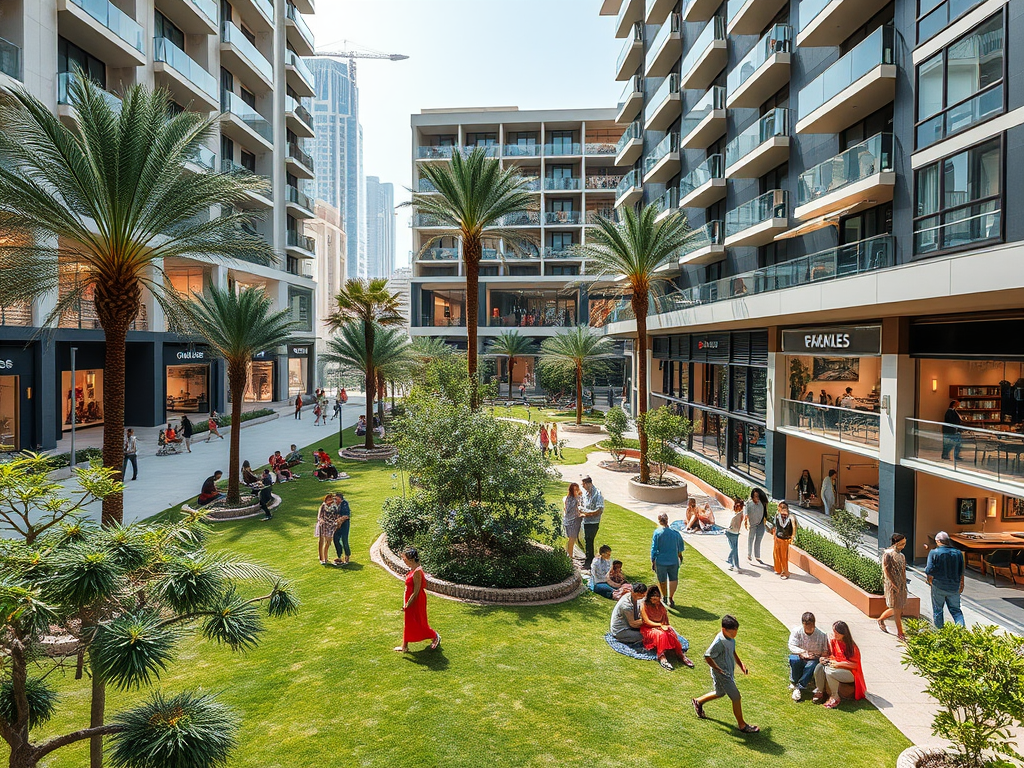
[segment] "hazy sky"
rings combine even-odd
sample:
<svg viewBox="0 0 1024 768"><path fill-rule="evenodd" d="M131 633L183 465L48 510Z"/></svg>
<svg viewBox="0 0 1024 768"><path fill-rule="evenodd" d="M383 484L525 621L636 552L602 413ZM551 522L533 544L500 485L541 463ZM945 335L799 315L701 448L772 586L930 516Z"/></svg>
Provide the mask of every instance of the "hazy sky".
<svg viewBox="0 0 1024 768"><path fill-rule="evenodd" d="M407 187L411 185L411 142L410 115L423 109L477 106L517 106L522 109L614 107L623 85L614 81L614 66L623 41L614 39L614 17L600 17L598 0L316 0L317 14L307 18L320 50L344 48L346 39L350 45L409 56L408 61L357 60L364 144L364 172L396 185L396 202L408 199ZM397 211L396 262L405 265L411 245L407 209Z"/></svg>

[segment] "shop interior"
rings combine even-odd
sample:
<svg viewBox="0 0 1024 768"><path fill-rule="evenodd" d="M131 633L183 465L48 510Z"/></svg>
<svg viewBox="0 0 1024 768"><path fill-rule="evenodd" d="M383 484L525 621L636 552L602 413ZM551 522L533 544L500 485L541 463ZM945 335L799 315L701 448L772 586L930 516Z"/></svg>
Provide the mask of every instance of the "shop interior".
<svg viewBox="0 0 1024 768"><path fill-rule="evenodd" d="M274 389L273 385L274 377L274 365L273 361L253 360L250 365L249 375L243 400L247 402L272 402L274 398Z"/></svg>
<svg viewBox="0 0 1024 768"><path fill-rule="evenodd" d="M168 411L174 413L209 413L209 390L210 364L200 364L198 365L182 365L166 366L166 406Z"/></svg>
<svg viewBox="0 0 1024 768"><path fill-rule="evenodd" d="M876 412L879 410L879 394L881 383L881 358L877 356L857 357L816 357L791 355L786 358L790 389L789 399L806 401L821 405L841 406L848 387L852 389L854 408Z"/></svg>
<svg viewBox="0 0 1024 768"><path fill-rule="evenodd" d="M1024 432L1024 362L961 360L918 359L918 393L917 414L919 419L942 422L951 401L956 400L960 403L959 414L964 423L984 429L997 431Z"/></svg>
<svg viewBox="0 0 1024 768"><path fill-rule="evenodd" d="M62 390L63 394L62 427L64 431L70 431L72 427L72 411L75 415L75 424L80 427L101 425L103 421L103 369L85 369L75 371L74 387L72 384L72 376L70 371L62 371Z"/></svg>
<svg viewBox="0 0 1024 768"><path fill-rule="evenodd" d="M424 292L425 305L424 310L424 324L428 327L465 327L465 308L466 296L464 290L435 290Z"/></svg>
<svg viewBox="0 0 1024 768"><path fill-rule="evenodd" d="M309 392L307 375L309 364L309 358L305 357L290 357L288 360L288 376L289 398L293 398L297 395L301 394L305 394Z"/></svg>
<svg viewBox="0 0 1024 768"><path fill-rule="evenodd" d="M814 496L804 496L803 507L824 513L823 494L827 494L825 483L829 477L829 472L834 470L835 508L844 508L865 518L871 527L871 537L876 536L879 517L879 460L857 453L839 450L823 444L789 435L786 445L786 480L785 497L797 510L801 507L800 482L803 470L807 470L814 487Z"/></svg>
<svg viewBox="0 0 1024 768"><path fill-rule="evenodd" d="M20 395L19 376L0 376L0 450L20 450L19 399Z"/></svg>

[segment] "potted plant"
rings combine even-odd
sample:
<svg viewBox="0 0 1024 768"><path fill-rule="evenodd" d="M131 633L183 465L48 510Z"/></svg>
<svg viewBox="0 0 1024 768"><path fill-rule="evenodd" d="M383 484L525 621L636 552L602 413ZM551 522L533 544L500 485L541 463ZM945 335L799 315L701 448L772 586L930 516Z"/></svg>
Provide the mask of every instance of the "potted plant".
<svg viewBox="0 0 1024 768"><path fill-rule="evenodd" d="M801 360L797 359L792 359L790 366L790 399L795 400L800 400L808 383L810 382L812 377L811 373Z"/></svg>
<svg viewBox="0 0 1024 768"><path fill-rule="evenodd" d="M637 477L630 480L630 494L637 499L654 503L668 504L685 502L687 498L687 483L666 476L677 454L673 444L686 438L693 427L690 421L667 406L663 406L642 414L637 419L638 429L646 436L649 448L646 457L641 457L641 461L648 461L648 471L655 470L650 482L644 483Z"/></svg>

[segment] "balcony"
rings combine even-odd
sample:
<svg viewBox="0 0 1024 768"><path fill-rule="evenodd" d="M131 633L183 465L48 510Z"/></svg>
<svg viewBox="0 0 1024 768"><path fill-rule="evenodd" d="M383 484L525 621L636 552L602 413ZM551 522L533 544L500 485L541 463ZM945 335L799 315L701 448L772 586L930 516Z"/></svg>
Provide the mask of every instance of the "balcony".
<svg viewBox="0 0 1024 768"><path fill-rule="evenodd" d="M301 219L306 218L314 218L315 205L312 199L292 185L286 185L286 209L294 216Z"/></svg>
<svg viewBox="0 0 1024 768"><path fill-rule="evenodd" d="M658 215L655 221L660 221L668 217L669 214L678 211L679 205L679 187L672 186L667 188L664 194L654 202L658 210Z"/></svg>
<svg viewBox="0 0 1024 768"><path fill-rule="evenodd" d="M218 21L219 17L218 4L213 0L161 0L160 11L186 34L215 35L219 28Z"/></svg>
<svg viewBox="0 0 1024 768"><path fill-rule="evenodd" d="M534 176L524 176L522 179L524 189L531 192L539 192L541 188L541 178Z"/></svg>
<svg viewBox="0 0 1024 768"><path fill-rule="evenodd" d="M788 193L783 190L773 190L727 212L725 218L725 246L729 247L766 245L774 239L775 235L788 228Z"/></svg>
<svg viewBox="0 0 1024 768"><path fill-rule="evenodd" d="M567 141L560 141L552 143L548 143L544 145L544 157L557 157L580 156L582 153L582 147L580 143Z"/></svg>
<svg viewBox="0 0 1024 768"><path fill-rule="evenodd" d="M232 6L235 13L253 31L257 33L269 33L274 31L275 13L273 0L232 0Z"/></svg>
<svg viewBox="0 0 1024 768"><path fill-rule="evenodd" d="M758 178L787 160L789 156L789 110L776 108L772 110L742 132L725 147L726 178Z"/></svg>
<svg viewBox="0 0 1024 768"><path fill-rule="evenodd" d="M456 149L453 145L426 145L417 147L417 160L433 161L440 160L450 160Z"/></svg>
<svg viewBox="0 0 1024 768"><path fill-rule="evenodd" d="M59 34L68 38L105 62L108 67L137 67L146 65L146 47L143 27L127 14L107 0L57 0L57 21Z"/></svg>
<svg viewBox="0 0 1024 768"><path fill-rule="evenodd" d="M468 144L460 150L463 156L466 157L473 152L477 150L482 150L485 157L492 158L496 158L500 156L502 147L495 143L486 143L482 142L475 144Z"/></svg>
<svg viewBox="0 0 1024 768"><path fill-rule="evenodd" d="M724 222L720 220L711 220L701 227L694 229L688 242L679 256L679 266L706 265L723 260L725 256L724 234L725 230Z"/></svg>
<svg viewBox="0 0 1024 768"><path fill-rule="evenodd" d="M679 172L680 166L679 137L674 133L669 133L655 146L650 155L644 159L644 183L663 183Z"/></svg>
<svg viewBox="0 0 1024 768"><path fill-rule="evenodd" d="M584 154L588 157L614 157L617 150L617 145L612 142L586 142L584 145Z"/></svg>
<svg viewBox="0 0 1024 768"><path fill-rule="evenodd" d="M550 226L579 226L582 222L582 211L549 211L544 213L544 224Z"/></svg>
<svg viewBox="0 0 1024 768"><path fill-rule="evenodd" d="M632 34L627 39L618 57L615 70L616 74L615 79L621 81L626 80L635 75L642 59L643 47L643 24L636 24L633 28Z"/></svg>
<svg viewBox="0 0 1024 768"><path fill-rule="evenodd" d="M309 98L315 96L314 79L311 71L304 61L294 51L285 51L285 64L287 85L301 97Z"/></svg>
<svg viewBox="0 0 1024 768"><path fill-rule="evenodd" d="M643 22L644 14L644 0L623 0L617 18L615 36L617 38L624 38L630 35L630 29Z"/></svg>
<svg viewBox="0 0 1024 768"><path fill-rule="evenodd" d="M237 94L223 90L221 104L222 113L221 120L221 130L224 135L249 147L255 147L263 151L273 150L273 125Z"/></svg>
<svg viewBox="0 0 1024 768"><path fill-rule="evenodd" d="M432 214L424 213L415 213L410 220L410 226L413 228L447 228L448 226L438 217Z"/></svg>
<svg viewBox="0 0 1024 768"><path fill-rule="evenodd" d="M622 1L623 0L602 0L600 15L605 16L616 15L619 11Z"/></svg>
<svg viewBox="0 0 1024 768"><path fill-rule="evenodd" d="M790 62L792 46L792 29L789 25L777 24L769 30L729 74L727 80L728 94L726 108L757 108L764 102L766 94L773 94L790 80Z"/></svg>
<svg viewBox="0 0 1024 768"><path fill-rule="evenodd" d="M675 5L675 0L647 0L646 4L645 23L648 25L659 25L664 23Z"/></svg>
<svg viewBox="0 0 1024 768"><path fill-rule="evenodd" d="M582 187L582 179L578 177L560 177L548 176L544 178L544 190L549 191L579 191Z"/></svg>
<svg viewBox="0 0 1024 768"><path fill-rule="evenodd" d="M631 124L624 132L617 144L615 162L616 166L632 166L643 151L643 133L641 125L638 121Z"/></svg>
<svg viewBox="0 0 1024 768"><path fill-rule="evenodd" d="M247 208L268 209L273 207L270 188L270 180L266 177L255 174L248 168L224 157L221 161L221 172L240 175L253 176L265 183L258 189L249 190L246 194L246 199L237 205L241 208Z"/></svg>
<svg viewBox="0 0 1024 768"><path fill-rule="evenodd" d="M721 4L721 0L684 0L681 14L684 22L705 22L710 20L715 14Z"/></svg>
<svg viewBox="0 0 1024 768"><path fill-rule="evenodd" d="M157 86L167 88L174 97L175 101L184 105L194 103L196 108L200 106L206 111L216 110L219 106L219 87L217 79L168 39L164 38L154 38L154 76Z"/></svg>
<svg viewBox="0 0 1024 768"><path fill-rule="evenodd" d="M520 211L520 212L509 214L503 217L502 226L509 227L535 227L540 226L540 212L536 211Z"/></svg>
<svg viewBox="0 0 1024 768"><path fill-rule="evenodd" d="M216 161L216 153L207 147L199 144L195 148L189 160L189 164L195 167L195 171L202 172L216 171L217 166Z"/></svg>
<svg viewBox="0 0 1024 768"><path fill-rule="evenodd" d="M807 436L823 438L828 442L835 442L867 448L877 452L879 441L880 413L871 411L835 406L822 405L810 402L784 399L783 403L781 424L782 430Z"/></svg>
<svg viewBox="0 0 1024 768"><path fill-rule="evenodd" d="M663 77L668 75L673 65L679 58L682 52L682 25L681 16L676 13L672 13L669 18L661 27L651 43L645 62L645 77Z"/></svg>
<svg viewBox="0 0 1024 768"><path fill-rule="evenodd" d="M881 133L802 173L798 179L797 206L794 211L794 219L803 220L840 211L845 215L882 203L892 201L896 178L893 153L894 143L892 134Z"/></svg>
<svg viewBox="0 0 1024 768"><path fill-rule="evenodd" d="M289 142L287 147L286 166L289 172L299 178L311 179L315 177L314 168L314 163L310 155L303 150L294 142Z"/></svg>
<svg viewBox="0 0 1024 768"><path fill-rule="evenodd" d="M799 118L795 127L797 133L838 133L894 100L897 69L894 50L894 30L886 25L876 30L801 90L798 97Z"/></svg>
<svg viewBox="0 0 1024 768"><path fill-rule="evenodd" d="M221 63L251 91L261 93L271 89L273 82L273 66L245 36L239 28L229 21L225 21L222 25Z"/></svg>
<svg viewBox="0 0 1024 768"><path fill-rule="evenodd" d="M286 238L286 251L289 256L302 259L311 259L315 258L315 239L293 230L288 230Z"/></svg>
<svg viewBox="0 0 1024 768"><path fill-rule="evenodd" d="M715 16L705 27L689 49L681 64L680 87L685 90L706 90L727 63L727 44L722 17Z"/></svg>
<svg viewBox="0 0 1024 768"><path fill-rule="evenodd" d="M458 248L448 248L434 247L422 252L417 256L417 261L456 261L460 258Z"/></svg>
<svg viewBox="0 0 1024 768"><path fill-rule="evenodd" d="M726 111L725 107L726 91L723 86L712 86L688 112L683 118L680 125L681 147L685 149L705 149L724 134L726 130Z"/></svg>
<svg viewBox="0 0 1024 768"><path fill-rule="evenodd" d="M286 25L287 41L300 56L313 56L315 52L315 41L312 33L302 15L292 3L288 2L286 6Z"/></svg>
<svg viewBox="0 0 1024 768"><path fill-rule="evenodd" d="M503 148L503 155L506 157L539 157L541 154L542 146L538 144L534 143L532 144L506 144Z"/></svg>
<svg viewBox="0 0 1024 768"><path fill-rule="evenodd" d="M900 464L952 479L959 479L970 484L999 490L1013 496L1024 496L1024 462L1020 459L1024 450L1024 440L1020 434L967 425L959 426L907 417L905 427L905 457Z"/></svg>
<svg viewBox="0 0 1024 768"><path fill-rule="evenodd" d="M614 192L624 175L620 174L594 174L586 176L585 183L585 189L589 192Z"/></svg>
<svg viewBox="0 0 1024 768"><path fill-rule="evenodd" d="M5 40L0 36L0 72L17 80L21 80L22 76L21 71L21 49L9 40Z"/></svg>
<svg viewBox="0 0 1024 768"><path fill-rule="evenodd" d="M616 123L623 124L632 122L639 113L643 105L643 78L637 75L628 79L618 102L617 108Z"/></svg>
<svg viewBox="0 0 1024 768"><path fill-rule="evenodd" d="M723 174L723 157L720 153L709 157L702 163L681 179L679 185L680 207L685 208L703 209L724 198L726 194L726 181Z"/></svg>
<svg viewBox="0 0 1024 768"><path fill-rule="evenodd" d="M614 208L602 208L600 209L592 209L586 211L584 221L587 226L597 225L600 218L602 218L617 223L619 219Z"/></svg>
<svg viewBox="0 0 1024 768"><path fill-rule="evenodd" d="M548 246L543 249L543 257L546 259L569 260L582 260L583 257L575 246L567 247L556 247Z"/></svg>
<svg viewBox="0 0 1024 768"><path fill-rule="evenodd" d="M786 3L786 0L728 0L727 9L727 32L730 36L735 35L752 35L759 34L776 16Z"/></svg>
<svg viewBox="0 0 1024 768"><path fill-rule="evenodd" d="M681 95L679 85L679 77L676 73L667 77L651 99L645 114L644 129L651 131L665 131L681 113Z"/></svg>
<svg viewBox="0 0 1024 768"><path fill-rule="evenodd" d="M68 72L63 72L57 74L57 93L58 113L63 122L72 126L77 125L71 88L71 82L75 75ZM122 106L121 98L108 91L102 91L103 96L114 111L119 112Z"/></svg>
<svg viewBox="0 0 1024 768"><path fill-rule="evenodd" d="M659 299L657 312L667 312L748 296L848 277L888 268L894 266L894 238L890 235L884 235L836 247L814 254L772 266L743 273L667 294Z"/></svg>
<svg viewBox="0 0 1024 768"><path fill-rule="evenodd" d="M314 135L312 117L306 108L297 100L289 95L285 95L285 111L287 123L287 127L300 138L312 138Z"/></svg>
<svg viewBox="0 0 1024 768"><path fill-rule="evenodd" d="M852 30L862 26L886 5L886 0L810 0L801 0L799 7L799 30L796 41L797 45L803 47L824 47L841 45L847 38Z"/></svg>
<svg viewBox="0 0 1024 768"><path fill-rule="evenodd" d="M642 196L642 185L639 171L635 169L625 175L619 184L616 189L616 194L615 207L618 208L622 206L635 204Z"/></svg>

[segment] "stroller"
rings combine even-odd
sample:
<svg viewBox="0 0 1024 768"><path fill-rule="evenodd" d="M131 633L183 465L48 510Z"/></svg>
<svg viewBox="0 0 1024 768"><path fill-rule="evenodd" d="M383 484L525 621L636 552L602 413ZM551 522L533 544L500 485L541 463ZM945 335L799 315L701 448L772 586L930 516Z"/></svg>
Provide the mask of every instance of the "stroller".
<svg viewBox="0 0 1024 768"><path fill-rule="evenodd" d="M167 441L165 431L161 430L158 437L158 450L156 454L158 456L176 455L181 452L181 444L179 443Z"/></svg>

